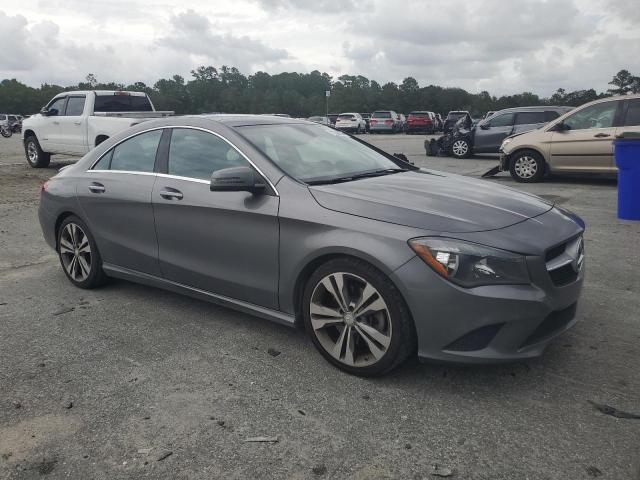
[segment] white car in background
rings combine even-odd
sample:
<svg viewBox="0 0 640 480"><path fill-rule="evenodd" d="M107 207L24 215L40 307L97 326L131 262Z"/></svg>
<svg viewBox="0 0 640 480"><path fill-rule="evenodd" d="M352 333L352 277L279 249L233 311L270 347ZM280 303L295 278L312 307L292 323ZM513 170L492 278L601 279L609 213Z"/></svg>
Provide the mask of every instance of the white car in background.
<svg viewBox="0 0 640 480"><path fill-rule="evenodd" d="M82 156L111 136L131 126L149 119L170 116L174 112L164 111L156 111L149 97L144 92L122 91L69 91L58 94L37 114L23 121L22 129L25 152L29 165L35 168L48 167L52 154L58 154Z"/></svg>
<svg viewBox="0 0 640 480"><path fill-rule="evenodd" d="M366 133L366 120L358 113L341 113L337 118L335 125L335 128L344 131L355 133Z"/></svg>

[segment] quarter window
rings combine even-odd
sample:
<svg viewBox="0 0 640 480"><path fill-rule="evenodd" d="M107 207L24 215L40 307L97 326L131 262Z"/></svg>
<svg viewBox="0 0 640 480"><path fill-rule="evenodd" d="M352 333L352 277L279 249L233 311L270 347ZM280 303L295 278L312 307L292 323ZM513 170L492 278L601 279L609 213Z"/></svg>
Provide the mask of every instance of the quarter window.
<svg viewBox="0 0 640 480"><path fill-rule="evenodd" d="M517 114L516 121L516 125L523 125L545 123L546 120L545 112L521 112Z"/></svg>
<svg viewBox="0 0 640 480"><path fill-rule="evenodd" d="M133 137L117 145L113 150L110 168L112 170L118 170L138 172L153 172L157 150L162 133L162 130L154 130Z"/></svg>
<svg viewBox="0 0 640 480"><path fill-rule="evenodd" d="M81 97L69 97L67 103L65 114L65 116L78 116L82 115L84 108L85 100L85 96Z"/></svg>
<svg viewBox="0 0 640 480"><path fill-rule="evenodd" d="M182 128L177 128L172 131L168 162L168 174L204 180L209 180L213 172L230 167L248 166L248 162L239 154L237 150L224 140L210 133L199 130Z"/></svg>
<svg viewBox="0 0 640 480"><path fill-rule="evenodd" d="M492 118L490 122L490 127L501 127L512 126L514 122L514 114L510 113L509 114L505 114Z"/></svg>
<svg viewBox="0 0 640 480"><path fill-rule="evenodd" d="M634 100L629 100L628 107L624 124L624 126L640 126L640 99L632 99Z"/></svg>
<svg viewBox="0 0 640 480"><path fill-rule="evenodd" d="M601 103L589 106L580 110L566 118L563 123L572 130L592 129L603 128L609 128L613 126L618 101Z"/></svg>

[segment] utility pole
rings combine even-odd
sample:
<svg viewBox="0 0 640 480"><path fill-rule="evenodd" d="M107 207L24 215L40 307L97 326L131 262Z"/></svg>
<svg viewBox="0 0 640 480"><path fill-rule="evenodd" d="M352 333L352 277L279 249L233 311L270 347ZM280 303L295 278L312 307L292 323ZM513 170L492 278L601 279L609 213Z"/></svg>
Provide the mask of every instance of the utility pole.
<svg viewBox="0 0 640 480"><path fill-rule="evenodd" d="M329 98L331 93L330 90L326 90L325 92L326 100L326 115L328 118L329 108Z"/></svg>

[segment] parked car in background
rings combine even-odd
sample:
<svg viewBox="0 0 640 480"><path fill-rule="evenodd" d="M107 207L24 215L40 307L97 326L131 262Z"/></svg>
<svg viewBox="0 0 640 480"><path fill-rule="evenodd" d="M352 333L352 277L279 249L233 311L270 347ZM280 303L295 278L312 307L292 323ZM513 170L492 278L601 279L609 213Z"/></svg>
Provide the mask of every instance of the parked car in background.
<svg viewBox="0 0 640 480"><path fill-rule="evenodd" d="M457 137L452 144L452 156L459 158L464 158L475 153L498 153L503 140L514 133L523 132L539 128L550 121L571 110L574 107L550 106L533 106L531 107L520 107L501 110L472 126L467 133L459 132Z"/></svg>
<svg viewBox="0 0 640 480"><path fill-rule="evenodd" d="M7 127L7 129L9 125L8 120L8 115L6 114L0 114L0 126Z"/></svg>
<svg viewBox="0 0 640 480"><path fill-rule="evenodd" d="M407 134L418 133L432 134L436 131L437 121L434 113L427 111L414 111L409 113L407 121Z"/></svg>
<svg viewBox="0 0 640 480"><path fill-rule="evenodd" d="M337 119L339 115L339 114L337 114L331 113L326 116L330 119L331 125L335 125Z"/></svg>
<svg viewBox="0 0 640 480"><path fill-rule="evenodd" d="M28 163L35 168L45 167L49 165L51 154L61 154L82 156L105 140L121 130L151 118L171 116L174 112L164 111L156 111L149 97L143 92L94 90L96 91L67 91L55 96L39 113L24 121L23 126L23 136L25 151Z"/></svg>
<svg viewBox="0 0 640 480"><path fill-rule="evenodd" d="M305 121L274 117L232 116L166 118L137 125L108 139L78 162L44 182L38 214L46 243L57 253L62 270L72 285L84 289L98 288L109 277L125 279L220 304L292 327L302 324L314 345L328 362L352 374L367 376L385 374L416 353L420 358L470 364L526 360L541 355L549 342L577 323L576 308L584 280L583 220L546 200L482 180L440 172L426 172L351 136ZM114 299L124 289L125 285L108 293ZM60 285L56 295L69 295L67 288ZM254 355L251 345L245 344L245 355ZM130 318L132 336L139 330ZM288 367L293 375L297 366L292 361Z"/></svg>
<svg viewBox="0 0 640 480"><path fill-rule="evenodd" d="M400 130L397 112L389 110L380 110L372 113L370 121L370 133L395 133Z"/></svg>
<svg viewBox="0 0 640 480"><path fill-rule="evenodd" d="M366 132L366 122L359 113L355 113L342 113L336 118L335 128L340 130L358 134Z"/></svg>
<svg viewBox="0 0 640 480"><path fill-rule="evenodd" d="M514 179L519 182L537 182L542 180L546 173L599 173L612 174L617 172L614 157L613 139L629 131L640 135L640 95L628 95L597 100L581 106L566 113L540 129L509 136L502 142L501 151L500 170L509 171Z"/></svg>
<svg viewBox="0 0 640 480"><path fill-rule="evenodd" d="M468 111L450 111L447 116L443 124L443 133L448 133L456 122L461 118L468 114L470 118L470 115Z"/></svg>
<svg viewBox="0 0 640 480"><path fill-rule="evenodd" d="M7 115L7 119L8 127L13 133L20 133L22 130L22 116L18 115Z"/></svg>
<svg viewBox="0 0 640 480"><path fill-rule="evenodd" d="M370 128L370 123L371 113L360 113L360 114L365 121L366 123L366 131L369 132Z"/></svg>
<svg viewBox="0 0 640 480"><path fill-rule="evenodd" d="M328 126L332 126L331 121L328 117L324 116L313 116L306 119L308 120L317 123L322 124Z"/></svg>

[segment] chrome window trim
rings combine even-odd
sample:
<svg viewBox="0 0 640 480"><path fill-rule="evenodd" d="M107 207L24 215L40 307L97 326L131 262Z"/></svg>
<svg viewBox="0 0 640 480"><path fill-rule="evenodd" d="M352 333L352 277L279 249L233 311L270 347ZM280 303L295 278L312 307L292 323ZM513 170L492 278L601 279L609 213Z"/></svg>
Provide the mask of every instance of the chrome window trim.
<svg viewBox="0 0 640 480"><path fill-rule="evenodd" d="M131 138L151 131L169 129L183 128L203 131L212 134L228 144L240 154L266 181L274 192L276 196L279 196L279 192L271 181L253 161L232 142L218 133L206 128L184 125L172 125L166 126L155 127L140 131L130 135L121 140L106 151L93 163L86 173L95 172L105 173L110 172L136 174L151 174L168 178L172 178L193 181L197 183L211 183L208 181L191 177L183 177L154 172L142 172L114 170L93 170L93 167L108 153L119 145Z"/></svg>
<svg viewBox="0 0 640 480"><path fill-rule="evenodd" d="M155 174L159 177L164 178L169 178L178 180L194 182L195 183L210 184L211 182L206 180L200 179L193 177L188 177L168 174L160 173Z"/></svg>

